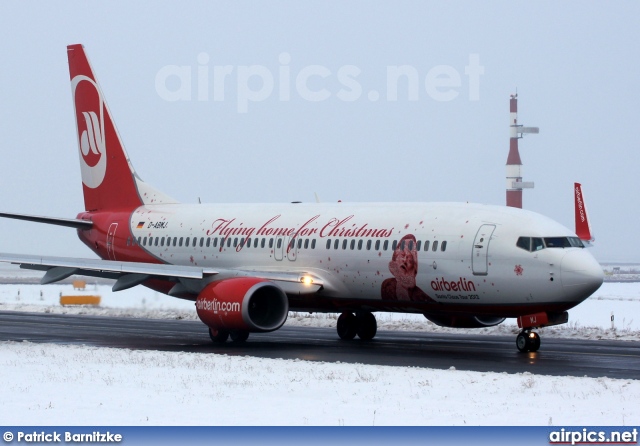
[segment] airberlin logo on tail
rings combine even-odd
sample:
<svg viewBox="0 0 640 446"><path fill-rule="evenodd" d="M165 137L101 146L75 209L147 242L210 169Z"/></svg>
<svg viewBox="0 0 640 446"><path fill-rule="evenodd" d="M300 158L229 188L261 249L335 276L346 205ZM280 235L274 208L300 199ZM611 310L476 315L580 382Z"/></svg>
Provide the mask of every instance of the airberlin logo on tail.
<svg viewBox="0 0 640 446"><path fill-rule="evenodd" d="M72 79L71 84L76 116L82 180L85 185L90 188L97 188L103 182L106 172L107 159L104 126L104 102L97 84L94 80L84 75L78 75Z"/></svg>

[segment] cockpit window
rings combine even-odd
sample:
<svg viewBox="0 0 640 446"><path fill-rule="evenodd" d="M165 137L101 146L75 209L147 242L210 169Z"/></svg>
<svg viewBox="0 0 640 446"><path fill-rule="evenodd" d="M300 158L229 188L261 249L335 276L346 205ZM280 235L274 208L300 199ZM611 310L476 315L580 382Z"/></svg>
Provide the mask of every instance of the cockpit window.
<svg viewBox="0 0 640 446"><path fill-rule="evenodd" d="M532 245L531 250L534 252L539 250L544 249L544 246L542 238L534 238L536 237L532 238Z"/></svg>
<svg viewBox="0 0 640 446"><path fill-rule="evenodd" d="M529 237L519 237L516 246L523 249L527 251L530 251L531 238Z"/></svg>
<svg viewBox="0 0 640 446"><path fill-rule="evenodd" d="M547 248L566 248L575 247L584 248L584 245L581 240L577 237L545 237L544 241Z"/></svg>
<svg viewBox="0 0 640 446"><path fill-rule="evenodd" d="M570 247L584 248L584 245L579 237L548 237L544 238L532 237L519 237L516 243L516 246L527 251L534 252L547 248L572 248Z"/></svg>

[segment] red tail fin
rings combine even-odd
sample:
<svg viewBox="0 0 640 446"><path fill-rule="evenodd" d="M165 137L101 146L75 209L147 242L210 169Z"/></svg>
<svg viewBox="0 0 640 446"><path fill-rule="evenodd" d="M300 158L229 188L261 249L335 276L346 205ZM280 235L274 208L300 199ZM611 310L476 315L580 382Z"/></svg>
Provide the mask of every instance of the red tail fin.
<svg viewBox="0 0 640 446"><path fill-rule="evenodd" d="M176 202L145 184L137 177L122 143L101 90L82 45L76 44L67 47L71 84L75 110L80 162L86 211L125 209L130 209L152 202Z"/></svg>
<svg viewBox="0 0 640 446"><path fill-rule="evenodd" d="M582 241L593 241L588 215L585 202L584 201L581 185L580 183L574 183L575 209L575 220L576 234Z"/></svg>

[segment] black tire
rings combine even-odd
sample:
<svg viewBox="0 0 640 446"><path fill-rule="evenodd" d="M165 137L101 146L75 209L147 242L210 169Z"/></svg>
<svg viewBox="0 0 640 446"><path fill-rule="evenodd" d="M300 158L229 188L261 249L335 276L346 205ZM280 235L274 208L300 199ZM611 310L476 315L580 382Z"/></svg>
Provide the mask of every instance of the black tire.
<svg viewBox="0 0 640 446"><path fill-rule="evenodd" d="M532 352L536 352L540 349L541 341L540 337L537 332L532 332L533 337L529 337L529 351Z"/></svg>
<svg viewBox="0 0 640 446"><path fill-rule="evenodd" d="M230 332L231 341L239 343L244 342L248 339L249 335L249 332L245 330L234 330Z"/></svg>
<svg viewBox="0 0 640 446"><path fill-rule="evenodd" d="M357 327L357 335L361 340L368 341L374 338L377 332L377 322L375 317L372 313L368 312L357 313L358 326Z"/></svg>
<svg viewBox="0 0 640 446"><path fill-rule="evenodd" d="M209 335L211 339L214 343L225 343L229 337L229 333L227 330L215 329L209 328Z"/></svg>
<svg viewBox="0 0 640 446"><path fill-rule="evenodd" d="M529 351L529 346L528 337L526 333L519 333L516 339L516 345L519 351L524 353Z"/></svg>
<svg viewBox="0 0 640 446"><path fill-rule="evenodd" d="M337 332L339 337L344 340L352 340L357 333L358 325L358 320L354 314L349 312L343 312L339 317L337 323Z"/></svg>

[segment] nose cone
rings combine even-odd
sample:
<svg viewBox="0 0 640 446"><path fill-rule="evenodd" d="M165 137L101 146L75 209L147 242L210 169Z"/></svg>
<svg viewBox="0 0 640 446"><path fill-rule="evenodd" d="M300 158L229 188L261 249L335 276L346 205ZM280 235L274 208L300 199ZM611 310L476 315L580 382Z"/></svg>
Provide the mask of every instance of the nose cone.
<svg viewBox="0 0 640 446"><path fill-rule="evenodd" d="M561 277L562 283L566 296L572 300L581 301L587 298L597 290L603 282L604 274L601 267L591 254L584 249L577 249L569 251L563 258L561 265Z"/></svg>

